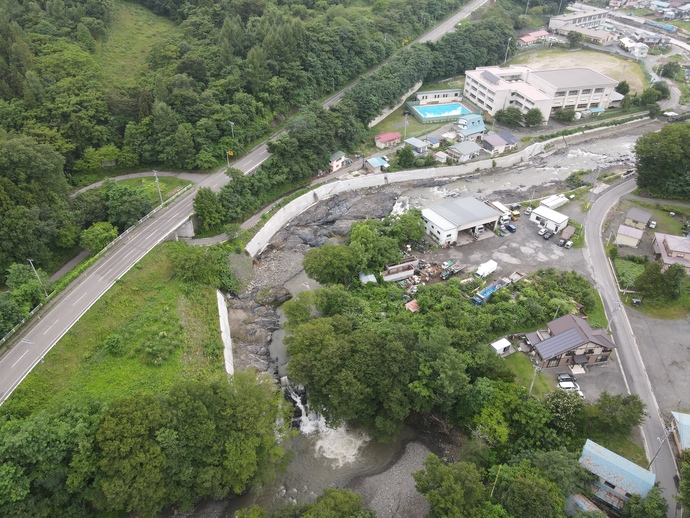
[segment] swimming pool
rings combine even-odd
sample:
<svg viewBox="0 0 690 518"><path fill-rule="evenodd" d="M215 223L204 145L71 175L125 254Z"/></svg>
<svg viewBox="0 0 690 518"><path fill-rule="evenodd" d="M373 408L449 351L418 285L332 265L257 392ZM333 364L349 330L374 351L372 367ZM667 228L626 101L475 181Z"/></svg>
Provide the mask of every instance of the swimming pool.
<svg viewBox="0 0 690 518"><path fill-rule="evenodd" d="M446 103L448 104L426 105L422 106L418 105L409 106L417 118L421 122L432 122L450 120L466 114L471 113L471 111L461 103Z"/></svg>

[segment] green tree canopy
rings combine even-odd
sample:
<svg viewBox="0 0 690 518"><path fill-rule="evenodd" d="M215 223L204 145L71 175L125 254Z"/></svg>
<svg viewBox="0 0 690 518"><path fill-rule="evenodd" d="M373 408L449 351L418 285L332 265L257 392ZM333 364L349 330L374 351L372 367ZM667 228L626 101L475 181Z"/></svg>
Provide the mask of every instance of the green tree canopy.
<svg viewBox="0 0 690 518"><path fill-rule="evenodd" d="M80 238L80 246L85 249L90 251L95 254L104 248L105 246L116 238L119 230L108 222L97 222L92 225L81 233Z"/></svg>
<svg viewBox="0 0 690 518"><path fill-rule="evenodd" d="M495 118L498 122L512 126L520 126L523 120L523 115L520 109L511 105L510 107L496 111Z"/></svg>
<svg viewBox="0 0 690 518"><path fill-rule="evenodd" d="M628 84L627 80L624 80L619 82L617 86L615 87L615 91L625 96L629 93L630 89L629 82Z"/></svg>
<svg viewBox="0 0 690 518"><path fill-rule="evenodd" d="M622 518L666 518L668 510L668 505L661 492L658 486L655 485L644 498L637 494L633 495L623 509L621 515Z"/></svg>
<svg viewBox="0 0 690 518"><path fill-rule="evenodd" d="M663 126L660 131L647 133L638 139L635 148L638 186L664 197L682 199L690 199L690 171L688 167L690 163L690 123L674 123Z"/></svg>
<svg viewBox="0 0 690 518"><path fill-rule="evenodd" d="M527 126L537 126L543 124L545 119L540 109L538 108L532 108L525 113L524 117L524 121Z"/></svg>
<svg viewBox="0 0 690 518"><path fill-rule="evenodd" d="M323 246L309 250L305 255L303 262L304 269L308 276L313 279L322 284L341 284L348 286L353 280L364 265L364 258L359 254L357 249L353 247L334 245L326 242Z"/></svg>

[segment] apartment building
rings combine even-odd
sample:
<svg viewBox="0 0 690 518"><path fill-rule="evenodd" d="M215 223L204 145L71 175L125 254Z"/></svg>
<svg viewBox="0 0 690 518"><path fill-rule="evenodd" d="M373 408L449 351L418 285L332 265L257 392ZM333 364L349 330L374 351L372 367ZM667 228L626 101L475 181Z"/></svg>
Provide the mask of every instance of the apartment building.
<svg viewBox="0 0 690 518"><path fill-rule="evenodd" d="M467 72L463 95L494 116L498 110L514 106L525 112L533 108L539 108L546 119L558 108L568 108L580 111L592 108L608 108L617 81L588 68L572 68L538 71L523 65L515 65L504 68L495 66L478 68Z"/></svg>

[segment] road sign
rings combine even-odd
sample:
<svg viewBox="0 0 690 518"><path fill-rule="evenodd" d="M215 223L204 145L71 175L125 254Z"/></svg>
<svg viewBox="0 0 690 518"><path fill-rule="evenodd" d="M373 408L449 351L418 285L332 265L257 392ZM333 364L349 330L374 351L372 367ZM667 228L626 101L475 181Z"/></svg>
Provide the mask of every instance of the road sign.
<svg viewBox="0 0 690 518"><path fill-rule="evenodd" d="M229 156L233 156L235 154L231 151L227 151L227 153Z"/></svg>

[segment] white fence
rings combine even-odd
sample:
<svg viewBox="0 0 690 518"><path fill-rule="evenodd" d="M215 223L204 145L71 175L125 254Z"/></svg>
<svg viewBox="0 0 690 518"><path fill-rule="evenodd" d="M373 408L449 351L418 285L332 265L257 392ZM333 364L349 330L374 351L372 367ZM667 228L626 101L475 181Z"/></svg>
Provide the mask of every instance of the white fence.
<svg viewBox="0 0 690 518"><path fill-rule="evenodd" d="M359 189L383 186L389 184L431 178L472 176L479 171L493 168L495 163L495 167L510 167L544 152L545 148L560 148L585 140L602 131L613 132L640 124L640 119L616 126L591 129L565 137L559 137L546 141L533 144L518 152L509 155L453 166L410 170L392 173L383 173L325 184L297 198L277 211L273 217L263 226L246 246L247 251L253 258L264 251L275 234L294 218L318 202L343 192ZM649 122L644 118L643 123Z"/></svg>

